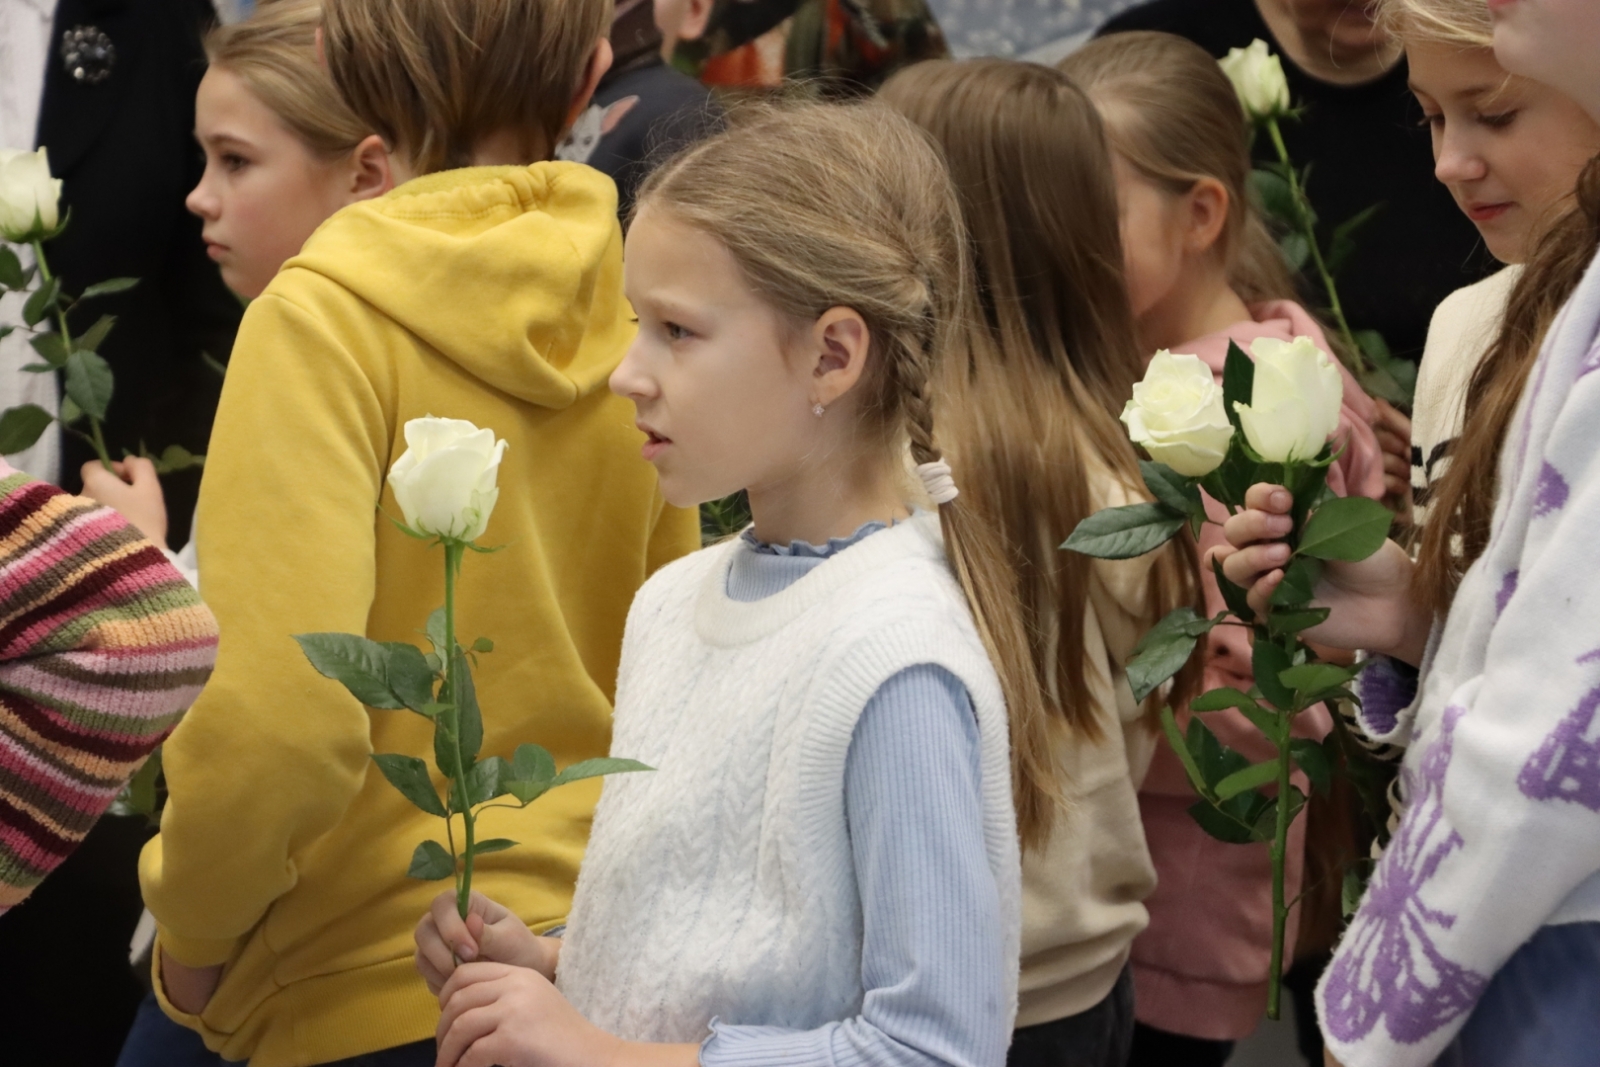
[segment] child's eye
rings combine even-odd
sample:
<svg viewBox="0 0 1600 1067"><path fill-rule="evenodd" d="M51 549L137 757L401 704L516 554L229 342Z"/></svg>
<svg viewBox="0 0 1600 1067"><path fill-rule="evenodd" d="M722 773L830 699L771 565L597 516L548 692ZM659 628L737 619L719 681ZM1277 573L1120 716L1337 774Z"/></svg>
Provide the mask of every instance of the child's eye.
<svg viewBox="0 0 1600 1067"><path fill-rule="evenodd" d="M676 323L668 322L663 324L663 327L670 340L675 341L682 340L692 336L692 332Z"/></svg>
<svg viewBox="0 0 1600 1067"><path fill-rule="evenodd" d="M231 172L241 170L249 162L245 158L235 153L224 153L220 158L225 169Z"/></svg>
<svg viewBox="0 0 1600 1067"><path fill-rule="evenodd" d="M1519 113L1516 109L1494 114L1479 114L1478 121L1482 124L1494 129L1501 129L1507 127L1513 123Z"/></svg>
<svg viewBox="0 0 1600 1067"><path fill-rule="evenodd" d="M1444 117L1442 113L1424 113L1422 118L1417 125L1436 128L1444 126Z"/></svg>

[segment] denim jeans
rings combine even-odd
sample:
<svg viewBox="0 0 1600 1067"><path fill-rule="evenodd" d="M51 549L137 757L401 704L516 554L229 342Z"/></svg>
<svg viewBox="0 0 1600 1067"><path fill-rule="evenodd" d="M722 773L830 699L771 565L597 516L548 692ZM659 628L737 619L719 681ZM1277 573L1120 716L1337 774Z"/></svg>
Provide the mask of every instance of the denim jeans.
<svg viewBox="0 0 1600 1067"><path fill-rule="evenodd" d="M238 1061L228 1061L208 1050L198 1035L168 1018L151 995L142 1002L115 1067L222 1067ZM437 1055L432 1039L361 1055L325 1065L325 1067L433 1067Z"/></svg>
<svg viewBox="0 0 1600 1067"><path fill-rule="evenodd" d="M1543 927L1495 973L1461 1032L1435 1063L1438 1067L1591 1067L1600 1062L1600 922L1586 922Z"/></svg>

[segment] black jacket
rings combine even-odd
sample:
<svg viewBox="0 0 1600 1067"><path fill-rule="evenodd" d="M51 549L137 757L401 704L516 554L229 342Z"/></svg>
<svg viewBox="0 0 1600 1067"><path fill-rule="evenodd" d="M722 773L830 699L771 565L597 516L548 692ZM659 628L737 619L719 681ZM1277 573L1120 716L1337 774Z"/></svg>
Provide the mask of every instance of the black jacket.
<svg viewBox="0 0 1600 1067"><path fill-rule="evenodd" d="M116 326L100 350L115 372L115 388L105 429L112 455L179 444L203 453L222 382L200 353L226 363L242 309L239 301L223 284L200 239L201 221L187 212L183 202L202 174L202 158L193 138L195 92L206 67L200 37L215 16L207 0L59 0L40 116L38 143L48 148L53 173L64 181L63 206L72 213L66 232L45 247L51 266L72 294L108 277L139 276L137 288L84 306L70 321L75 331L87 328L102 312L117 315ZM107 78L97 83L76 80L61 61L60 44L66 31L92 25L110 38L115 52ZM187 537L199 476L194 472L165 479L174 545ZM68 433L63 444L63 484L76 488L80 464L94 455L88 445Z"/></svg>

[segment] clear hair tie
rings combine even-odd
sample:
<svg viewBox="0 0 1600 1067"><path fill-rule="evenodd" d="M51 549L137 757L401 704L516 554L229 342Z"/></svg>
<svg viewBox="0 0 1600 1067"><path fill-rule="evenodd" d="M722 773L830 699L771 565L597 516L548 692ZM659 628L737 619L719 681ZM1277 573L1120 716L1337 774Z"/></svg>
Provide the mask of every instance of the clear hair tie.
<svg viewBox="0 0 1600 1067"><path fill-rule="evenodd" d="M917 465L915 469L923 484L928 495L936 505L942 505L950 502L957 498L959 491L955 484L950 466L942 458L934 461Z"/></svg>

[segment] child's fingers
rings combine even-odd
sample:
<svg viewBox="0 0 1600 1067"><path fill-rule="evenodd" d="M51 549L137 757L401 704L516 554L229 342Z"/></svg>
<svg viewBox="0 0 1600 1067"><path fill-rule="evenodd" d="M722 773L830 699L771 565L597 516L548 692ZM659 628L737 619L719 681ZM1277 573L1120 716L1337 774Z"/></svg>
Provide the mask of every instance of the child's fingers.
<svg viewBox="0 0 1600 1067"><path fill-rule="evenodd" d="M1234 552L1223 561L1223 573L1232 582L1247 589L1255 585L1270 574L1286 566L1290 557L1290 548L1280 541L1243 547Z"/></svg>
<svg viewBox="0 0 1600 1067"><path fill-rule="evenodd" d="M128 483L136 487L159 484L159 477L152 462L142 457L130 457L113 466L119 467L119 472Z"/></svg>
<svg viewBox="0 0 1600 1067"><path fill-rule="evenodd" d="M1229 517L1223 525L1223 534L1229 544L1236 548L1243 548L1261 543L1278 542L1292 531L1292 518L1286 514L1275 514L1260 510L1251 509L1239 512Z"/></svg>
<svg viewBox="0 0 1600 1067"><path fill-rule="evenodd" d="M430 915L441 939L454 953L462 961L476 960L480 947L457 911L455 894L447 890L437 895L430 908Z"/></svg>
<svg viewBox="0 0 1600 1067"><path fill-rule="evenodd" d="M436 927L429 916L420 923L414 935L417 950L415 960L417 968L424 978L431 992L437 996L443 985L457 965L450 948L439 935Z"/></svg>
<svg viewBox="0 0 1600 1067"><path fill-rule="evenodd" d="M1268 483L1257 483L1247 490L1245 501L1246 508L1276 514L1288 514L1292 506L1293 498L1285 488Z"/></svg>
<svg viewBox="0 0 1600 1067"><path fill-rule="evenodd" d="M474 1006L451 1019L448 1029L442 1019L437 1040L436 1067L465 1067L463 1056L494 1033L498 1024L498 1013L488 1006ZM488 1065L494 1061L474 1057L478 1061ZM480 1054L489 1050L479 1049Z"/></svg>

